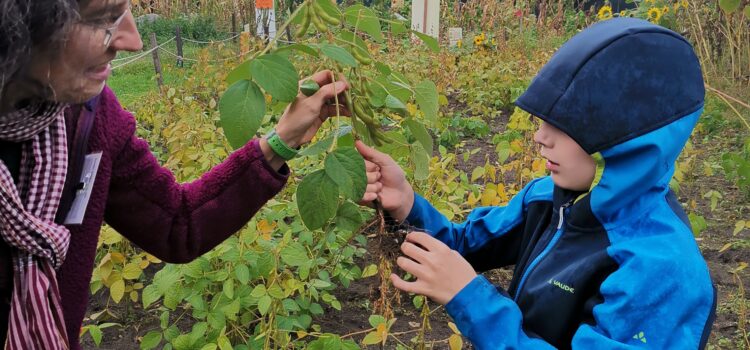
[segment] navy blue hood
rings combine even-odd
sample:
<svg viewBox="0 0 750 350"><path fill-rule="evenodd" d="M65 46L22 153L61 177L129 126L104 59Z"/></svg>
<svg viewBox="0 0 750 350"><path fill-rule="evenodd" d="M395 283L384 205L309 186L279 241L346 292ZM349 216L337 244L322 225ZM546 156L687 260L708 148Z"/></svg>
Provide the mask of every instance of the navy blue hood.
<svg viewBox="0 0 750 350"><path fill-rule="evenodd" d="M677 33L644 20L629 18L616 18L595 24L579 33L566 42L540 71L523 95L515 102L517 106L553 125L570 136L590 155L660 128L682 117L693 113L703 106L705 90L699 61L689 43Z"/></svg>

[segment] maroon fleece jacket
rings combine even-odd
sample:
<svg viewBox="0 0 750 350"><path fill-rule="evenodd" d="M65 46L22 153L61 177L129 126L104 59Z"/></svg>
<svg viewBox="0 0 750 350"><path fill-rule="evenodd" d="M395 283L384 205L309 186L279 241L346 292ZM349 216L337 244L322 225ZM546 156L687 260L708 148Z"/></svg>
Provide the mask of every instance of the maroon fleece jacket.
<svg viewBox="0 0 750 350"><path fill-rule="evenodd" d="M72 350L80 349L79 333L86 310L98 239L103 221L139 247L166 262L175 263L189 262L210 250L242 227L266 202L280 191L288 178L288 169L285 165L278 173L266 162L257 140L253 140L192 183L178 184L170 171L160 166L145 141L135 136L135 120L132 114L124 110L111 90L107 87L101 94L86 153L102 152L102 157L82 225L67 226L71 233L71 242L66 258L57 274L66 326ZM0 331L4 337L7 326L7 298L12 287L12 279L8 272L11 265L8 248L4 241L0 241L0 284L0 302L6 306L0 309Z"/></svg>

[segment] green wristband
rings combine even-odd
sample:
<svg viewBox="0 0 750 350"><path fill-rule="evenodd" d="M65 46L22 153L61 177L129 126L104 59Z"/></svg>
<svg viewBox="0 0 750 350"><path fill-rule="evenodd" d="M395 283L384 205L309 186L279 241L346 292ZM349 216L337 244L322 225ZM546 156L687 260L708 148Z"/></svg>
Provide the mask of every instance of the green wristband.
<svg viewBox="0 0 750 350"><path fill-rule="evenodd" d="M274 129L265 137L268 143L271 148L276 154L282 158L287 161L297 156L298 151L288 146L278 135Z"/></svg>

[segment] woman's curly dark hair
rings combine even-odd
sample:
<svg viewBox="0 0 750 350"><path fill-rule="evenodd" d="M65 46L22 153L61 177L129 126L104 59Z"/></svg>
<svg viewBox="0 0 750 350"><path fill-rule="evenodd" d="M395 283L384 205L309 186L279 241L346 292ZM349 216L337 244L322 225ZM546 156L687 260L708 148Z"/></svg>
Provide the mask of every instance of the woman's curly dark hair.
<svg viewBox="0 0 750 350"><path fill-rule="evenodd" d="M64 29L78 16L79 0L0 0L0 97L5 86L16 76L30 60L33 47L44 47L58 43L64 38Z"/></svg>

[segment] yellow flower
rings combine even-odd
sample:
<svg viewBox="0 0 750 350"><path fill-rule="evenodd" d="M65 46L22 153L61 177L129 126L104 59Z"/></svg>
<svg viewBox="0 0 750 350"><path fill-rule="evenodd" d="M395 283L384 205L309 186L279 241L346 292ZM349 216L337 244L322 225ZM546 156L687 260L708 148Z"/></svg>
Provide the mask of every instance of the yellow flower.
<svg viewBox="0 0 750 350"><path fill-rule="evenodd" d="M624 17L626 15L626 11L624 10L623 10L619 12L619 16L622 17Z"/></svg>
<svg viewBox="0 0 750 350"><path fill-rule="evenodd" d="M674 12L677 12L681 6L679 2L675 2L673 6L674 10Z"/></svg>
<svg viewBox="0 0 750 350"><path fill-rule="evenodd" d="M481 36L475 36L474 41L475 46L481 46L483 42L483 40Z"/></svg>
<svg viewBox="0 0 750 350"><path fill-rule="evenodd" d="M600 20L604 20L612 18L612 10L610 6L606 5L602 6L598 12L597 16Z"/></svg>
<svg viewBox="0 0 750 350"><path fill-rule="evenodd" d="M682 0L681 2L681 6L686 9L688 8L688 1L686 0Z"/></svg>
<svg viewBox="0 0 750 350"><path fill-rule="evenodd" d="M647 14L648 20L652 21L653 22L657 22L661 19L662 13L660 9L655 7L653 7L648 10Z"/></svg>
<svg viewBox="0 0 750 350"><path fill-rule="evenodd" d="M462 44L462 40L458 40L457 43L457 47L460 48L461 48Z"/></svg>
<svg viewBox="0 0 750 350"><path fill-rule="evenodd" d="M662 9L662 12L665 14L669 12L669 8L668 6L664 6Z"/></svg>
<svg viewBox="0 0 750 350"><path fill-rule="evenodd" d="M498 45L497 44L496 40L494 38L491 40L491 44L494 46Z"/></svg>

